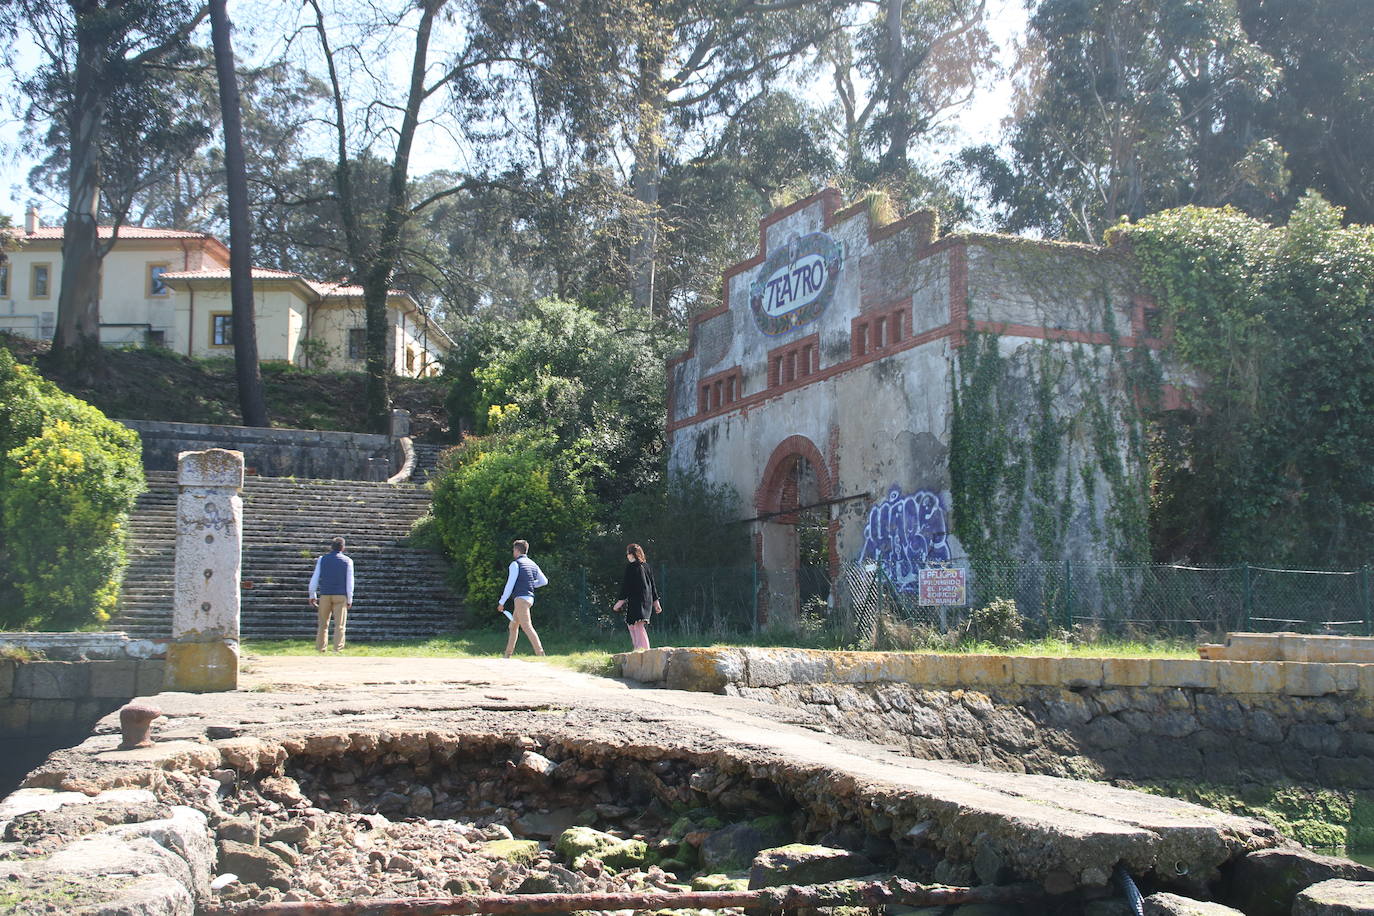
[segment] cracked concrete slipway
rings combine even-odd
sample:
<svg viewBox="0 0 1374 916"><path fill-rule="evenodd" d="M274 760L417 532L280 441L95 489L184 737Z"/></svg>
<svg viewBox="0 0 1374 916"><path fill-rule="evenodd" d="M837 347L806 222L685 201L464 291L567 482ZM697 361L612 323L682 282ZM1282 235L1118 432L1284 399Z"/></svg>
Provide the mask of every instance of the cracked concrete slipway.
<svg viewBox="0 0 1374 916"><path fill-rule="evenodd" d="M155 784L160 770L208 770L251 758L260 742L263 761L314 744L347 748L351 736L364 732L411 735L423 742L478 735L561 743L585 752L655 758L674 756L715 762L772 781L803 804L828 805L837 818L855 817L895 838L918 837L967 862L990 843L1017 874L1052 888L1104 884L1117 862L1137 873L1187 871L1203 881L1223 862L1248 850L1289 844L1268 825L1183 802L1087 782L995 771L955 763L915 759L890 749L828 733L809 714L729 696L637 687L633 683L577 673L542 663L497 659L323 657L257 657L246 662L239 692L215 694L162 693L150 699L166 716L155 724L155 747L118 751L117 716L106 717L91 738L75 748L55 752L25 783L34 787L94 793L112 787Z"/></svg>

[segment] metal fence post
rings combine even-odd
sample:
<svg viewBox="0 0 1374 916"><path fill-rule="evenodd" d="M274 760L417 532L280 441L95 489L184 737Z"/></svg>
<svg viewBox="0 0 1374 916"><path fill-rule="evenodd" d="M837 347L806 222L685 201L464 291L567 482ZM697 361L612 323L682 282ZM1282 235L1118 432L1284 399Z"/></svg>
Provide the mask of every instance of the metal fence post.
<svg viewBox="0 0 1374 916"><path fill-rule="evenodd" d="M1250 630L1253 607L1253 595L1251 567L1247 563L1243 568L1243 624L1242 628L1245 632Z"/></svg>
<svg viewBox="0 0 1374 916"><path fill-rule="evenodd" d="M759 623L759 570L758 563L756 562L751 564L751 575L752 585L751 589L752 625L752 631L756 636L760 631Z"/></svg>
<svg viewBox="0 0 1374 916"><path fill-rule="evenodd" d="M1072 572L1071 562L1067 557L1064 561L1064 629L1071 632L1073 625Z"/></svg>
<svg viewBox="0 0 1374 916"><path fill-rule="evenodd" d="M1370 567L1366 565L1360 568L1360 589L1363 619L1364 623L1364 636L1374 635L1374 616L1371 612Z"/></svg>

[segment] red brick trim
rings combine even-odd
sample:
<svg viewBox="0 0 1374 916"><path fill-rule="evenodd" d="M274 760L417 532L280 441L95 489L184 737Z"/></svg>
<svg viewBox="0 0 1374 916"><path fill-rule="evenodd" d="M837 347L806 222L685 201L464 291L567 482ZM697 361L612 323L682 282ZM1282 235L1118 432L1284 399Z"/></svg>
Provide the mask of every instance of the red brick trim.
<svg viewBox="0 0 1374 916"><path fill-rule="evenodd" d="M755 495L755 507L760 515L782 512L789 507L783 506L783 494L787 474L793 460L799 457L805 458L815 471L821 500L833 499L831 475L830 469L816 445L806 436L795 434L786 438L775 447L764 469L759 487ZM776 520L784 524L788 521L788 517L782 516Z"/></svg>
<svg viewBox="0 0 1374 916"><path fill-rule="evenodd" d="M984 321L973 321L971 330L984 333L994 333L1001 336L1074 342L1102 346L1116 344L1127 347L1141 346L1156 350L1164 348L1165 341L1154 338L1139 338L1132 336L1122 338L1103 332L1090 332L1072 329L1046 328L1042 326Z"/></svg>
<svg viewBox="0 0 1374 916"><path fill-rule="evenodd" d="M949 325L945 325L908 338L880 352L870 352L862 358L853 358L823 368L809 377L796 379L792 382L768 388L744 397L722 413L738 410L744 411L774 398L809 385L825 381L865 364L952 335L954 329ZM690 416L680 420L668 422L667 429L669 434L684 427L692 425L707 418L699 416Z"/></svg>
<svg viewBox="0 0 1374 916"><path fill-rule="evenodd" d="M700 380L697 387L697 415L703 417L723 413L743 397L743 373L741 367L737 365L728 369L715 373Z"/></svg>
<svg viewBox="0 0 1374 916"><path fill-rule="evenodd" d="M734 410L746 411L765 402L806 386L823 382L868 363L945 338L950 338L952 346L962 345L969 326L950 323L907 338L882 351L869 351L867 355L831 365L807 378L802 378L746 396L718 413L728 413ZM1142 346L1159 351L1166 346L1164 342L1152 339L1138 340L1133 336L1114 340L1109 334L982 321L972 323L972 331L1033 339L1056 340L1106 346L1114 343L1127 347ZM666 424L668 434L709 418L704 416L692 416Z"/></svg>
<svg viewBox="0 0 1374 916"><path fill-rule="evenodd" d="M669 360L669 365L689 358L695 354L694 343L695 326L729 311L731 279L740 273L762 264L766 258L767 229L773 224L820 201L823 206L823 226L828 229L861 213L867 213L866 201L860 201L843 208L841 192L835 188L827 188L817 193L771 213L760 220L758 235L758 251L754 256L726 268L722 275L722 300L719 306L693 316L689 322L689 345L687 350ZM867 232L870 243L890 236L913 226L919 229L915 255L920 259L937 250L934 235L938 227L937 214L932 210L919 210L904 218L876 228L869 222Z"/></svg>
<svg viewBox="0 0 1374 916"><path fill-rule="evenodd" d="M767 352L767 388L771 389L786 386L792 386L817 374L820 370L820 356L819 333L812 334Z"/></svg>
<svg viewBox="0 0 1374 916"><path fill-rule="evenodd" d="M1131 320L1133 337L1137 340L1143 341L1148 345L1163 346L1172 345L1174 336L1174 326L1172 320L1164 319L1158 336L1149 335L1151 318L1163 314L1153 298L1146 295L1135 295L1132 299Z"/></svg>
<svg viewBox="0 0 1374 916"><path fill-rule="evenodd" d="M911 302L909 298L896 307L861 314L851 321L851 359L862 359L871 353L879 355L894 351L901 342L911 335L914 318Z"/></svg>

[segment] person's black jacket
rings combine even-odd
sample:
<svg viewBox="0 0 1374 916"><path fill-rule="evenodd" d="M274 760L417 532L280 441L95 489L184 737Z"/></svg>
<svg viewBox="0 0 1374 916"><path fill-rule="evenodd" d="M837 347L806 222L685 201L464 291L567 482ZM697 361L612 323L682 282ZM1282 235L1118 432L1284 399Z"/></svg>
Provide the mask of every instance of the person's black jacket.
<svg viewBox="0 0 1374 916"><path fill-rule="evenodd" d="M627 626L641 620L649 620L652 614L654 602L659 600L659 595L654 577L647 563L633 561L627 563L623 575L621 591L619 597L626 601L624 609Z"/></svg>

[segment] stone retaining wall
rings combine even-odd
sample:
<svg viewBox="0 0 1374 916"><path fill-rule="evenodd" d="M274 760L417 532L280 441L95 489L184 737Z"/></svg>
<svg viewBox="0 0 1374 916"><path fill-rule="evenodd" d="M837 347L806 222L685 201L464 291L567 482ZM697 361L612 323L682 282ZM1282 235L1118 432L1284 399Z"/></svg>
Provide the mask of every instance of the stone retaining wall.
<svg viewBox="0 0 1374 916"><path fill-rule="evenodd" d="M100 718L135 697L155 694L163 690L165 644L157 641L129 639L120 633L0 633L0 647L9 648L14 657L0 658L0 739L65 735L73 731L87 731Z"/></svg>
<svg viewBox="0 0 1374 916"><path fill-rule="evenodd" d="M836 731L895 745L917 757L979 763L1000 769L1080 778L1212 780L1234 784L1294 781L1335 788L1374 789L1374 665L1190 660L852 653L751 649L658 649L616 656L623 676L649 684L730 694L818 712Z"/></svg>
<svg viewBox="0 0 1374 916"><path fill-rule="evenodd" d="M138 420L119 420L125 425L137 431L142 439L144 467L149 470L176 470L179 452L221 448L242 451L250 473L271 477L292 476L307 478L351 480L386 480L404 461L392 439L386 435L328 431L251 428L247 427Z"/></svg>

